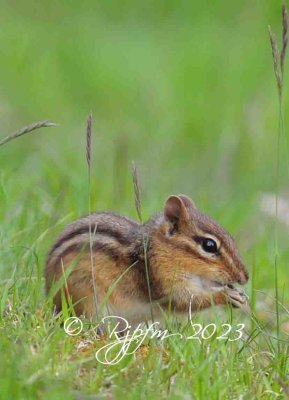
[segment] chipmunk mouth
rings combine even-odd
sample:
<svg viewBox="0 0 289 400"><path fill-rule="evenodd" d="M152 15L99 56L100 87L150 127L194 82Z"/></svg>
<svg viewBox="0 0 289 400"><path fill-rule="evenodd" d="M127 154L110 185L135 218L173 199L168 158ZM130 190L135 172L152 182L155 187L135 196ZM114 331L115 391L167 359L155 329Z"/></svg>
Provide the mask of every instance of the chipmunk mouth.
<svg viewBox="0 0 289 400"><path fill-rule="evenodd" d="M185 277L189 285L191 290L200 293L216 292L223 291L230 285L232 290L233 289L233 285L217 281L195 275L186 275Z"/></svg>
<svg viewBox="0 0 289 400"><path fill-rule="evenodd" d="M234 285L231 283L223 283L216 281L211 281L211 288L216 291L221 291L226 289L230 289L232 290L236 289Z"/></svg>
<svg viewBox="0 0 289 400"><path fill-rule="evenodd" d="M244 290L240 288L235 287L235 286L232 282L226 283L222 282L213 280L206 278L195 276L187 276L189 282L190 288L192 292L199 293L225 292L234 303L242 304L246 303L247 296Z"/></svg>

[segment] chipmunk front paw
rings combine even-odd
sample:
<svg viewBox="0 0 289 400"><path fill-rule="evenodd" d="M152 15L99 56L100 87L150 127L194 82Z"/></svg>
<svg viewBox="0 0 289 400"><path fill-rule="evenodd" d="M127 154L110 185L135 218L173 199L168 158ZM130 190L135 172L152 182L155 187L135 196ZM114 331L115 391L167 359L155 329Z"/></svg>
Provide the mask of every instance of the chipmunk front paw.
<svg viewBox="0 0 289 400"><path fill-rule="evenodd" d="M225 289L225 292L228 297L228 302L234 307L239 308L247 304L247 296L244 290L240 288L236 288L232 285L227 285Z"/></svg>

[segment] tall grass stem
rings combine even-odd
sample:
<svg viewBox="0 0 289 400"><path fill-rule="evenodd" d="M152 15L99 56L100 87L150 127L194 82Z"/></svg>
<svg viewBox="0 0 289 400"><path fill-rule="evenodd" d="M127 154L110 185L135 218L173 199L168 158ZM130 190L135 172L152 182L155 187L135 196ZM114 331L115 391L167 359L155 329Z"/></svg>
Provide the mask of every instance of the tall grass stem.
<svg viewBox="0 0 289 400"><path fill-rule="evenodd" d="M0 140L0 146L1 146L19 137L36 130L45 127L49 127L58 126L59 124L51 122L47 120L42 120L44 121L39 121L31 123L30 125L26 126L7 136Z"/></svg>
<svg viewBox="0 0 289 400"><path fill-rule="evenodd" d="M86 142L86 156L88 167L88 206L89 228L89 236L90 258L90 262L92 279L93 289L94 304L95 304L96 317L98 318L98 300L96 288L96 282L94 266L93 255L93 237L95 234L95 232L92 235L91 216L91 184L92 150L92 122L93 124L92 115L91 111L87 119ZM97 227L95 224L95 229L96 231Z"/></svg>

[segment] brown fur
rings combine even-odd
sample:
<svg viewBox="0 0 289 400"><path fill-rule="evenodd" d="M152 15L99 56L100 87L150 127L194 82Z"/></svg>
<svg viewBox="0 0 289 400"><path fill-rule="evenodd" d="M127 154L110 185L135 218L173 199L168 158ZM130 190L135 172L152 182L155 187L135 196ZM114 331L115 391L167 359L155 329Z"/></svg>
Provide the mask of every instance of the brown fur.
<svg viewBox="0 0 289 400"><path fill-rule="evenodd" d="M64 284L66 297L70 297L75 306L76 315L84 314L91 319L96 313L89 246L89 218L94 235L93 240L93 264L97 296L100 302L122 273L123 275L112 291L108 301L109 311L136 321L150 318L146 308L151 300L156 307L167 308L169 304L175 312L187 312L191 300L194 311L209 307L213 304L226 304L230 298L226 292L200 291L193 286L199 282L218 282L219 284L246 283L248 279L248 273L239 256L235 243L229 234L212 219L198 211L192 201L184 195L170 197L166 203L164 211L142 225L113 213L96 213L78 220L64 229L55 242L48 256L46 267L46 289L50 290L54 282L61 278L64 271L72 264L72 270ZM214 237L219 246L218 255L208 254L202 250L199 240L209 235ZM59 291L54 299L57 311L61 311L61 297ZM238 298L238 289L233 290L232 298ZM148 269L148 281L146 269Z"/></svg>

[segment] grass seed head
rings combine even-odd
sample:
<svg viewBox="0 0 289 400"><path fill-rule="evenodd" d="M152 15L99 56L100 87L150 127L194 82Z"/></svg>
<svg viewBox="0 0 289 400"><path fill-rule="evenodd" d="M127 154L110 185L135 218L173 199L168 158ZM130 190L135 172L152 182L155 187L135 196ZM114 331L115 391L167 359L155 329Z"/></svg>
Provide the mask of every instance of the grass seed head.
<svg viewBox="0 0 289 400"><path fill-rule="evenodd" d="M132 163L132 175L134 188L135 200L135 205L140 222L142 222L142 211L141 200L140 185L138 173L136 165L134 161Z"/></svg>
<svg viewBox="0 0 289 400"><path fill-rule="evenodd" d="M92 114L90 111L90 113L87 120L87 132L86 137L87 141L86 148L86 156L89 169L91 168L91 163L92 145Z"/></svg>

